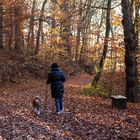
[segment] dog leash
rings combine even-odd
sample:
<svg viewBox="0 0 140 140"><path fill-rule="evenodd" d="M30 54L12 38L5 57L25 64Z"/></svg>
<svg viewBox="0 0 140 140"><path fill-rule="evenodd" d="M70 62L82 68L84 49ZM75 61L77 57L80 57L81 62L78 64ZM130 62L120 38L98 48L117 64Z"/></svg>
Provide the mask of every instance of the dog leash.
<svg viewBox="0 0 140 140"><path fill-rule="evenodd" d="M45 98L45 102L44 107L46 111L47 109L47 112L51 112L49 106L48 98L49 96L49 85L46 85Z"/></svg>

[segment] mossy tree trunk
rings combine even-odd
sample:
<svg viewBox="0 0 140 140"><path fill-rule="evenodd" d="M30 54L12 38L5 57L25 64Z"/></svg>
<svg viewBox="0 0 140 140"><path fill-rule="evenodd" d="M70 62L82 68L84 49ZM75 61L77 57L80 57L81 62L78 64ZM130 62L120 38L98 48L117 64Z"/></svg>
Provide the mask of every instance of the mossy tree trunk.
<svg viewBox="0 0 140 140"><path fill-rule="evenodd" d="M97 67L98 70L92 82L91 86L95 87L95 89L100 79L101 75L101 74L103 71L103 69L107 53L108 48L108 44L110 31L111 26L110 23L110 17L111 3L112 0L108 0L107 8L106 23L106 30L104 44L103 53L100 60L98 68Z"/></svg>

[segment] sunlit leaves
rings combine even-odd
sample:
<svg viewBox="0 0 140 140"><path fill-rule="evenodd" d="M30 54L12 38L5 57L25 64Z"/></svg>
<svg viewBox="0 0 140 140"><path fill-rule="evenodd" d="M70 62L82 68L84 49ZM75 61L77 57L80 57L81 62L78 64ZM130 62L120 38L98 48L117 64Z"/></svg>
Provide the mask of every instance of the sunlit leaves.
<svg viewBox="0 0 140 140"><path fill-rule="evenodd" d="M121 20L122 22L122 17L121 17L118 15L112 15L111 17L112 21L111 19L111 25L114 26L121 26L122 25Z"/></svg>

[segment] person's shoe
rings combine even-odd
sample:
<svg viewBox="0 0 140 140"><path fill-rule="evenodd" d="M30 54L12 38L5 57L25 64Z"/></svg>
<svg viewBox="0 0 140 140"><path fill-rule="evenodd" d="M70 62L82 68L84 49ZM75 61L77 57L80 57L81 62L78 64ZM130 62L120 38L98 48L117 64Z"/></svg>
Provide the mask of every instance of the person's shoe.
<svg viewBox="0 0 140 140"><path fill-rule="evenodd" d="M64 112L64 109L63 109L59 112L62 113Z"/></svg>
<svg viewBox="0 0 140 140"><path fill-rule="evenodd" d="M36 115L40 115L41 113L41 111L36 109L35 108L34 112Z"/></svg>
<svg viewBox="0 0 140 140"><path fill-rule="evenodd" d="M60 115L61 113L62 112L57 112L57 115Z"/></svg>

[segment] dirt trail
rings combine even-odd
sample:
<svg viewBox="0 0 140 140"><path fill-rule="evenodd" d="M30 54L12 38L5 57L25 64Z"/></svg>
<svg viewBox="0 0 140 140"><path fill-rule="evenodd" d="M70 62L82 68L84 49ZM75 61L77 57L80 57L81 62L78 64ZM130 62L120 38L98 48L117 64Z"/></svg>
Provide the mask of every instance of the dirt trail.
<svg viewBox="0 0 140 140"><path fill-rule="evenodd" d="M65 109L64 113L60 115L56 115L54 112L54 102L49 93L48 92L47 107L44 111L43 107L43 114L39 117L35 116L32 112L32 107L31 103L33 98L37 95L41 97L44 103L46 90L46 86L45 81L36 79L24 80L21 84L10 86L5 88L1 88L0 97L0 140L56 140L92 140L96 139L98 140L109 139L113 140L124 139L136 139L140 138L139 128L140 126L139 122L140 118L140 103L134 104L128 103L128 110L117 110L111 107L111 100L107 99L98 98L81 95L80 90L84 85L89 83L93 78L85 74L83 74L75 77L70 77L65 84L65 88L64 105Z"/></svg>

